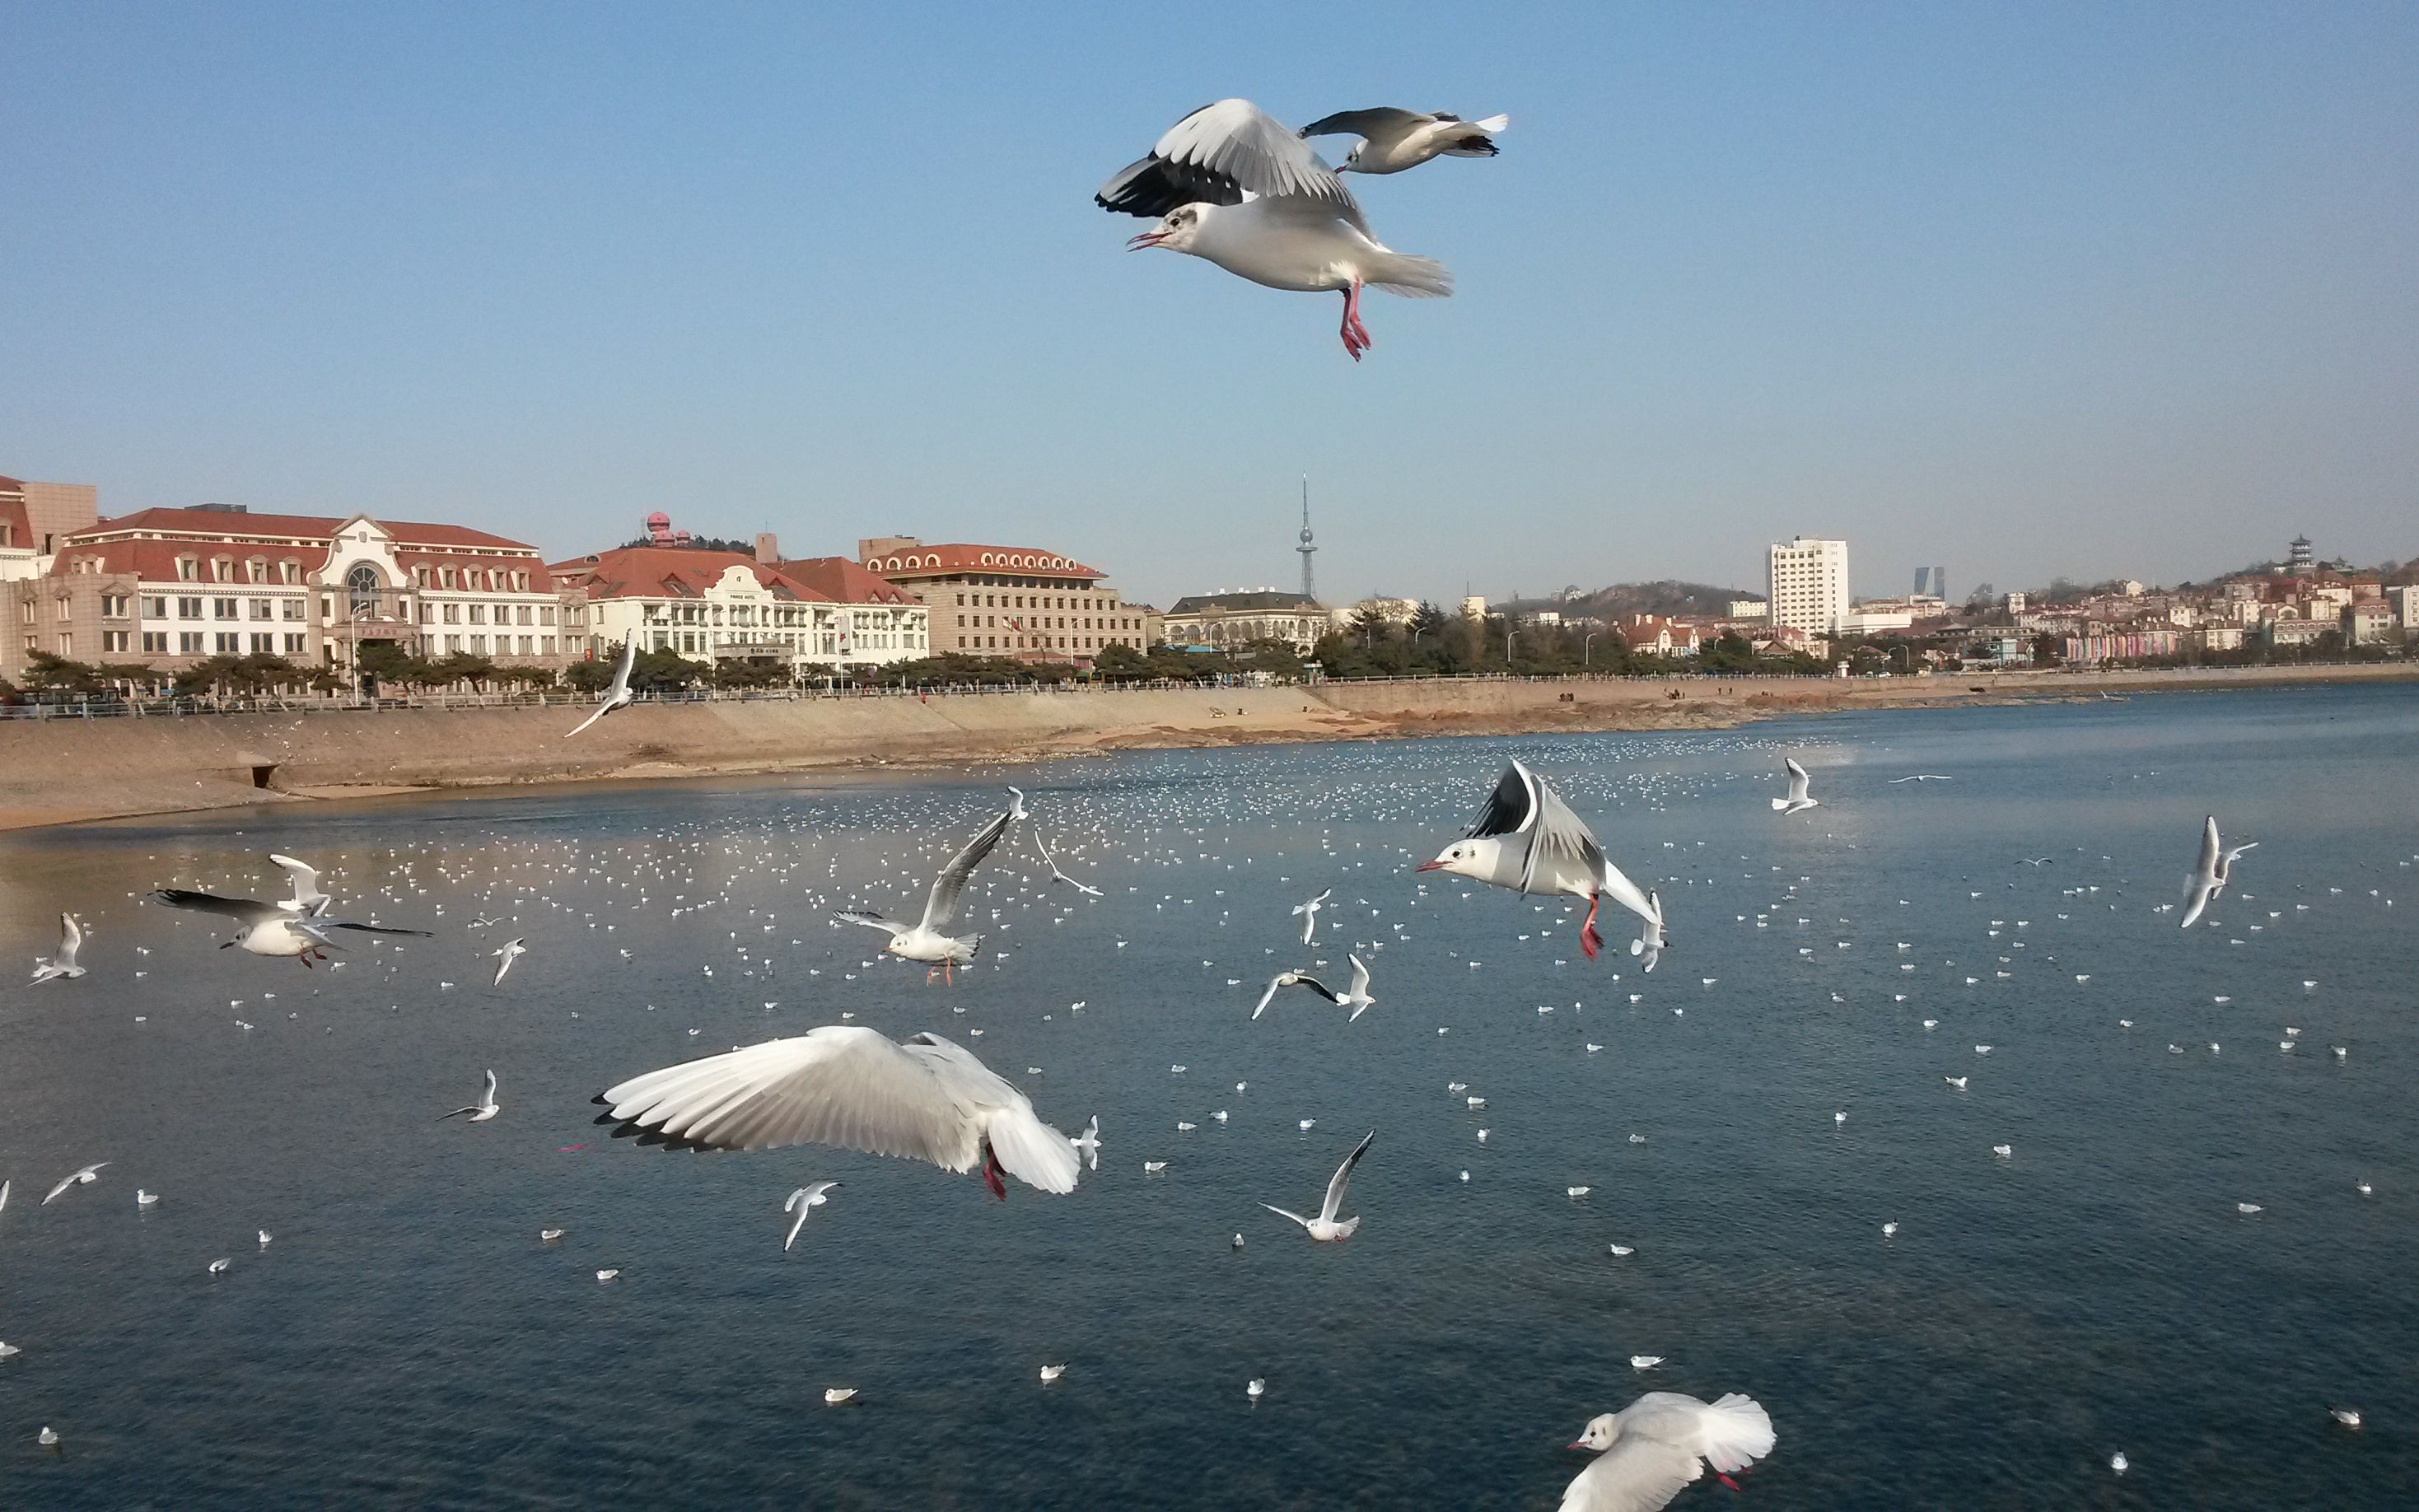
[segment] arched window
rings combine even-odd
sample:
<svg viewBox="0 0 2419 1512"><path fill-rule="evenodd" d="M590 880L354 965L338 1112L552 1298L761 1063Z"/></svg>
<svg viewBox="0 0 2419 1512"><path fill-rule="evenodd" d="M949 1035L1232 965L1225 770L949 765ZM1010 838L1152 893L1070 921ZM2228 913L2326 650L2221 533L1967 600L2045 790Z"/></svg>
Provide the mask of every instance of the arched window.
<svg viewBox="0 0 2419 1512"><path fill-rule="evenodd" d="M346 583L348 594L349 616L358 618L374 609L381 581L379 575L375 567L365 563L355 566L347 573Z"/></svg>

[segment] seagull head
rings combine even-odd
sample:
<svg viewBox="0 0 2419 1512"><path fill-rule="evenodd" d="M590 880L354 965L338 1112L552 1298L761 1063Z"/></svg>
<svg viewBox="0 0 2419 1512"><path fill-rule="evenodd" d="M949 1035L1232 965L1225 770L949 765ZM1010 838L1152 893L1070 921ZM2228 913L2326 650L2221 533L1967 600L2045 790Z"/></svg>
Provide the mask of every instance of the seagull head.
<svg viewBox="0 0 2419 1512"><path fill-rule="evenodd" d="M1421 872L1442 871L1479 878L1484 862L1479 846L1470 841L1460 841L1449 846L1431 860L1420 864L1415 870Z"/></svg>
<svg viewBox="0 0 2419 1512"><path fill-rule="evenodd" d="M1127 250L1140 250L1153 247L1180 252L1189 251L1201 227L1207 207L1197 204L1187 204L1172 209L1152 228L1131 239Z"/></svg>
<svg viewBox="0 0 2419 1512"><path fill-rule="evenodd" d="M1598 1416L1589 1422L1581 1435L1566 1447L1573 1450L1583 1449L1602 1451L1610 1448L1621 1434L1621 1425L1617 1414L1606 1413Z"/></svg>

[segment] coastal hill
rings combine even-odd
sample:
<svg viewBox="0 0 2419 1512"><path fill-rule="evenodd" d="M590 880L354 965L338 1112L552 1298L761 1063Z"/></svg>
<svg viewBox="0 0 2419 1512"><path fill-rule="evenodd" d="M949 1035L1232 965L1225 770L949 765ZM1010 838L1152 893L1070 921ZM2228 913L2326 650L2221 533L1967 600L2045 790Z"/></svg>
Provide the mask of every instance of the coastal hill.
<svg viewBox="0 0 2419 1512"><path fill-rule="evenodd" d="M1633 615L1727 618L1733 601L1764 598L1762 589L1733 589L1706 583L1669 579L1614 584L1579 594L1566 588L1562 594L1544 598L1517 598L1489 609L1517 615L1550 609L1570 617L1596 618L1610 623Z"/></svg>

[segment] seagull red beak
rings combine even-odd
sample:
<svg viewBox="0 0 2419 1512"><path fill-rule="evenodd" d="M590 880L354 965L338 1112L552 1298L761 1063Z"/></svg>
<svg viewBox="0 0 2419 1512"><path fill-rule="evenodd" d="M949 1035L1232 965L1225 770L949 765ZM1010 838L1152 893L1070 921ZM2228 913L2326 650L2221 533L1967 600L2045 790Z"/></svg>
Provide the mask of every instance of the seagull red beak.
<svg viewBox="0 0 2419 1512"><path fill-rule="evenodd" d="M1565 1446L1567 1450L1582 1450L1589 1447L1583 1440L1579 1441L1574 1441Z"/></svg>
<svg viewBox="0 0 2419 1512"><path fill-rule="evenodd" d="M1128 250L1140 250L1160 245L1166 234L1163 231L1156 229L1140 234L1131 239L1126 245Z"/></svg>
<svg viewBox="0 0 2419 1512"><path fill-rule="evenodd" d="M1442 869L1443 863L1440 860L1431 859L1425 862L1421 863L1415 868L1415 872L1425 872Z"/></svg>

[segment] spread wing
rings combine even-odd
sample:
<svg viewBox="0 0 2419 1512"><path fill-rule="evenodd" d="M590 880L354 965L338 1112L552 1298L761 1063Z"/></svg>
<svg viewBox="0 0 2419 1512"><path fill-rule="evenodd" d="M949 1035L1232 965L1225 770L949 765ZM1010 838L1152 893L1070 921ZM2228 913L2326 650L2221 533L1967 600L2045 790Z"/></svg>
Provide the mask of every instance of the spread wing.
<svg viewBox="0 0 2419 1512"><path fill-rule="evenodd" d="M636 650L635 632L624 638L621 656L613 677L608 690L608 698L611 700L622 699L628 694L630 678L634 668Z"/></svg>
<svg viewBox="0 0 2419 1512"><path fill-rule="evenodd" d="M2203 877L2215 876L2220 864L2222 846L2217 825L2212 814L2207 818L2196 869L2196 874Z"/></svg>
<svg viewBox="0 0 2419 1512"><path fill-rule="evenodd" d="M942 932L954 922L963 892L973 871L998 845L1016 811L1013 806L992 820L947 865L932 884L921 926L930 931Z"/></svg>
<svg viewBox="0 0 2419 1512"><path fill-rule="evenodd" d="M1533 821L1536 805L1537 779L1517 760L1510 764L1467 833L1471 839L1525 833Z"/></svg>
<svg viewBox="0 0 2419 1512"><path fill-rule="evenodd" d="M1659 1512L1703 1473L1700 1458L1677 1446L1650 1439L1624 1437L1588 1466L1571 1483L1561 1504L1561 1512Z"/></svg>
<svg viewBox="0 0 2419 1512"><path fill-rule="evenodd" d="M924 1161L959 1173L971 1169L980 1156L978 1123L943 1085L933 1056L915 1054L869 1027L824 1025L797 1037L779 1039L645 1074L615 1085L599 1097L613 1119L653 1133L716 1149L751 1149L814 1144Z"/></svg>
<svg viewBox="0 0 2419 1512"><path fill-rule="evenodd" d="M1359 996L1365 995L1370 978L1368 967L1356 953L1348 957L1353 969L1350 986L1350 995Z"/></svg>
<svg viewBox="0 0 2419 1512"><path fill-rule="evenodd" d="M1340 1165L1328 1185L1320 1215L1325 1221L1333 1222L1345 1200L1349 1176L1375 1138L1372 1130Z"/></svg>
<svg viewBox="0 0 2419 1512"><path fill-rule="evenodd" d="M61 937L56 963L63 966L73 966L84 940L84 933L74 918L63 912L60 917Z"/></svg>
<svg viewBox="0 0 2419 1512"><path fill-rule="evenodd" d="M1360 208L1332 168L1298 135L1243 99L1227 99L1194 111L1168 130L1147 157L1122 170L1098 192L1095 202L1110 211L1156 218L1185 203L1239 204L1246 197L1309 199L1360 224Z"/></svg>
<svg viewBox="0 0 2419 1512"><path fill-rule="evenodd" d="M293 903L299 907L307 906L324 896L318 886L319 873L314 868L295 857L272 853L269 859L290 874L294 890Z"/></svg>
<svg viewBox="0 0 2419 1512"><path fill-rule="evenodd" d="M1395 107L1378 107L1333 114L1303 128L1299 134L1305 138L1342 134L1373 137L1380 134L1400 135L1432 121L1452 117L1425 115Z"/></svg>
<svg viewBox="0 0 2419 1512"><path fill-rule="evenodd" d="M320 915L308 919L293 920L293 927L314 934L325 929L339 929L352 932L434 938L433 931L380 926L331 918Z"/></svg>
<svg viewBox="0 0 2419 1512"><path fill-rule="evenodd" d="M250 922L280 913L274 904L254 899L234 898L188 889L162 888L150 893L151 899L169 906L216 914Z"/></svg>
<svg viewBox="0 0 2419 1512"><path fill-rule="evenodd" d="M1793 757L1784 759L1784 764L1790 776L1788 795L1791 801L1800 800L1808 795L1810 784L1810 777L1808 771Z"/></svg>
<svg viewBox="0 0 2419 1512"><path fill-rule="evenodd" d="M895 933L904 932L905 926L901 925L876 911L853 908L835 912L832 917L842 921L862 925Z"/></svg>

